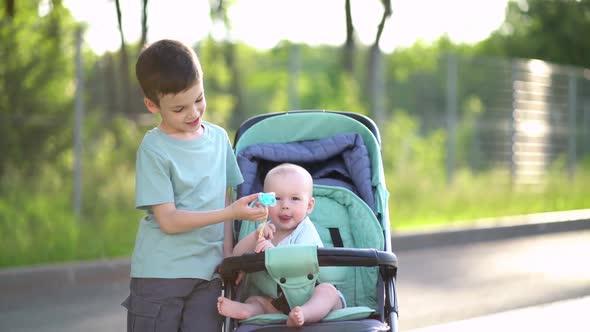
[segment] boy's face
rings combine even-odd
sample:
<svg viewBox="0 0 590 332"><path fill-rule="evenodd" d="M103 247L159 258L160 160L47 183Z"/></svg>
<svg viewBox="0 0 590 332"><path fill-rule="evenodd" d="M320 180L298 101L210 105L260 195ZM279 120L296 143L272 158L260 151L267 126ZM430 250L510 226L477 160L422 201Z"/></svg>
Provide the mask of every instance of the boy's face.
<svg viewBox="0 0 590 332"><path fill-rule="evenodd" d="M290 173L286 174L277 174L267 181L263 191L268 192L274 192L276 197L277 205L269 207L269 216L278 233L293 231L300 223L312 210L315 202L310 191L311 185L308 179L302 175L297 173Z"/></svg>
<svg viewBox="0 0 590 332"><path fill-rule="evenodd" d="M160 97L160 107L147 98L143 99L149 111L155 114L160 113L162 121L159 128L167 134L176 138L183 139L190 139L198 137L203 133L202 123L202 119L206 109L206 103L203 86L201 80L194 85L186 90L175 94L167 94Z"/></svg>

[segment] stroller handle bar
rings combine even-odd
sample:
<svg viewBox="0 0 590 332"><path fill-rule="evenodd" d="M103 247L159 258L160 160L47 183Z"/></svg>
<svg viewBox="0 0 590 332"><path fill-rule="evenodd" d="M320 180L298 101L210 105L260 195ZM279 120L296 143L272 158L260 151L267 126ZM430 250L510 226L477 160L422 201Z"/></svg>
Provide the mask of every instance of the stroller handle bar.
<svg viewBox="0 0 590 332"><path fill-rule="evenodd" d="M317 251L318 262L320 266L378 266L381 268L393 270L394 275L397 270L397 258L395 253L373 249L341 248L318 248ZM219 268L219 272L223 279L234 279L239 271L243 271L249 273L261 271L265 270L265 255L262 251L261 253L247 253L240 256L229 257L225 258Z"/></svg>

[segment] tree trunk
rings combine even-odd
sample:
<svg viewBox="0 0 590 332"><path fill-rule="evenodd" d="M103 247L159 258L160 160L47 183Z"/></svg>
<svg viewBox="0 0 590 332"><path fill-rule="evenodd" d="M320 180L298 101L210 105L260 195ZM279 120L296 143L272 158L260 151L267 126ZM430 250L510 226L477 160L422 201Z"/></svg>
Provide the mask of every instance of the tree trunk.
<svg viewBox="0 0 590 332"><path fill-rule="evenodd" d="M365 86L367 87L366 95L370 97L370 113L372 118L376 121L378 125L385 119L384 111L385 113L383 102L384 86L384 81L382 77L383 63L382 54L379 45L380 40L387 18L391 16L391 0L382 0L384 11L381 19L379 23L375 39L373 44L370 49L370 53L368 58L367 71L367 81Z"/></svg>
<svg viewBox="0 0 590 332"><path fill-rule="evenodd" d="M142 3L142 9L141 30L141 37L138 46L138 52L141 51L147 40L147 34L148 30L147 19L148 15L147 10L149 0L143 0Z"/></svg>
<svg viewBox="0 0 590 332"><path fill-rule="evenodd" d="M15 0L5 0L5 9L7 17L9 17L13 18L15 14Z"/></svg>
<svg viewBox="0 0 590 332"><path fill-rule="evenodd" d="M105 85L105 93L106 97L104 101L107 111L103 119L110 122L114 116L121 107L119 94L116 92L118 91L116 82L118 81L118 77L117 77L119 70L117 70L117 60L114 54L106 53L103 57L105 64L103 69L104 79L103 81Z"/></svg>
<svg viewBox="0 0 590 332"><path fill-rule="evenodd" d="M355 51L354 36L354 26L352 20L351 9L351 5L350 0L345 0L346 26L346 39L343 51L343 66L345 71L352 74L354 71L354 55Z"/></svg>
<svg viewBox="0 0 590 332"><path fill-rule="evenodd" d="M122 93L121 97L123 102L122 103L124 110L116 110L119 112L129 113L133 111L131 106L130 97L130 90L129 72L128 53L127 46L125 41L123 28L122 23L122 15L120 7L120 0L115 0L117 14L119 33L120 34L121 46L119 54L120 54L120 62L121 68L120 72L122 84Z"/></svg>
<svg viewBox="0 0 590 332"><path fill-rule="evenodd" d="M230 128L237 129L246 118L243 91L240 79L241 75L237 62L236 57L237 54L235 45L227 39L223 41L223 56L227 67L231 75L231 80L229 90L230 95L236 100L230 112ZM214 19L221 20L228 31L229 25L226 6L226 2L222 0L218 0L215 8L213 8L211 12Z"/></svg>
<svg viewBox="0 0 590 332"><path fill-rule="evenodd" d="M381 19L380 23L379 23L374 44L378 46L381 37L387 18L389 18L390 17L392 13L391 0L382 0L382 3L384 7L384 12Z"/></svg>
<svg viewBox="0 0 590 332"><path fill-rule="evenodd" d="M231 110L230 127L236 129L246 119L245 112L245 108L242 88L240 79L241 74L237 64L235 45L229 41L225 41L224 50L224 55L226 64L231 74L230 93L235 99L235 102Z"/></svg>

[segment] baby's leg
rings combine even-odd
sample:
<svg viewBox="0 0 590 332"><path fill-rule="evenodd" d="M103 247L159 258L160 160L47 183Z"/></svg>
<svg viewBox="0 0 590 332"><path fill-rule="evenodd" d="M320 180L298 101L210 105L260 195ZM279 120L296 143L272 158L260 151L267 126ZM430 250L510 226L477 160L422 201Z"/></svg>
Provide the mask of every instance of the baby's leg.
<svg viewBox="0 0 590 332"><path fill-rule="evenodd" d="M257 296L251 296L243 303L234 301L224 297L218 297L217 307L220 314L226 317L237 319L246 319L260 314L277 312L270 303L270 299L268 298Z"/></svg>
<svg viewBox="0 0 590 332"><path fill-rule="evenodd" d="M316 286L309 300L304 304L302 306L293 308L289 314L289 317L286 324L291 327L296 327L301 326L305 323L312 323L317 322L324 318L330 311L342 308L342 302L335 287L330 284L324 283Z"/></svg>

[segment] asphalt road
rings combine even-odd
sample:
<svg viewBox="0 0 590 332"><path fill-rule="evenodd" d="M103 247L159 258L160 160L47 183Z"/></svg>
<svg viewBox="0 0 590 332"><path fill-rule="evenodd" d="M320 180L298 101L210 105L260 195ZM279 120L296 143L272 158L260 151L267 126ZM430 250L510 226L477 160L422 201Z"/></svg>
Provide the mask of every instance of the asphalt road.
<svg viewBox="0 0 590 332"><path fill-rule="evenodd" d="M590 295L590 230L542 235L504 240L397 252L399 263L398 286L401 331L562 300ZM126 281L116 281L104 284L94 282L82 286L9 292L0 294L0 331L6 332L45 331L76 332L125 331L125 310L118 304L127 296L128 286Z"/></svg>
<svg viewBox="0 0 590 332"><path fill-rule="evenodd" d="M466 245L405 252L398 253L399 265L398 283L400 310L400 329L405 330L469 318L520 308L590 295L590 231L577 231Z"/></svg>

